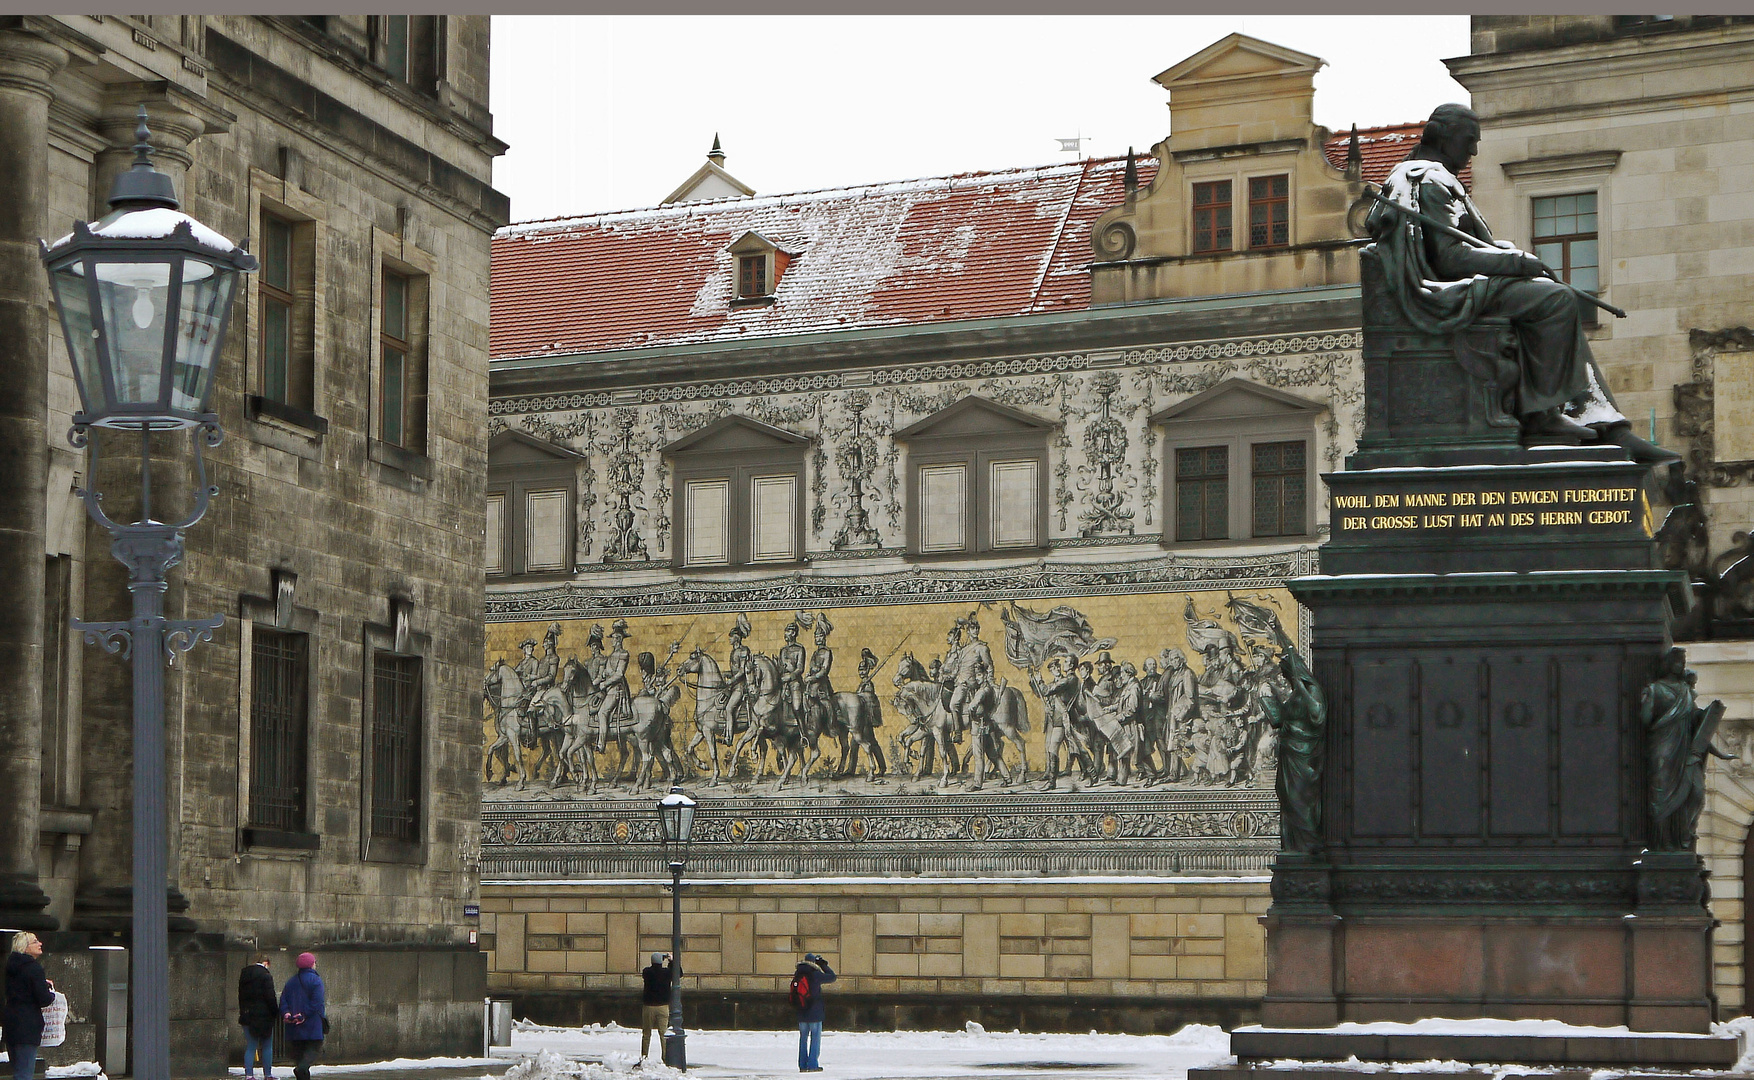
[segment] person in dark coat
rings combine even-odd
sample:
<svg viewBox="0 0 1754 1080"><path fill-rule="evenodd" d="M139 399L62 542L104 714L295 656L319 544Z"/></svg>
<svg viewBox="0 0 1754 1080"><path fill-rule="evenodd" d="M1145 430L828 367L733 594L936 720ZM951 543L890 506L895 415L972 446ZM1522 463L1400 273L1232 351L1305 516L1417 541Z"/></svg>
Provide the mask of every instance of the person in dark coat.
<svg viewBox="0 0 1754 1080"><path fill-rule="evenodd" d="M665 953L651 953L651 964L642 971L643 981L641 1023L641 1060L647 1056L651 1034L655 1030L662 1034L667 1024L669 1004L671 996L671 981L674 975L674 960Z"/></svg>
<svg viewBox="0 0 1754 1080"><path fill-rule="evenodd" d="M836 980L837 976L824 957L808 952L795 970L794 980L804 979L808 987L805 1004L795 1006L800 1033L799 1050L799 1072L822 1072L819 1060L822 1026L826 1014L822 986Z"/></svg>
<svg viewBox="0 0 1754 1080"><path fill-rule="evenodd" d="M259 1059L263 1078L272 1078L272 1041L274 1025L280 1012L267 954L258 952L240 974L237 995L239 1023L244 1028L246 1043L244 1062L245 1077L251 1077Z"/></svg>
<svg viewBox="0 0 1754 1080"><path fill-rule="evenodd" d="M31 932L19 932L13 936L4 970L5 1008L0 1013L0 1026L4 1032L4 1042L15 1080L33 1080L44 1028L42 1010L54 1002L54 988L38 959L44 950L40 940Z"/></svg>
<svg viewBox="0 0 1754 1080"><path fill-rule="evenodd" d="M279 1007L291 1050L295 1058L294 1075L299 1080L309 1080L311 1064L316 1060L328 1027L325 1009L326 993L323 981L315 970L316 958L313 953L303 952L297 958L297 972L287 981L280 996Z"/></svg>

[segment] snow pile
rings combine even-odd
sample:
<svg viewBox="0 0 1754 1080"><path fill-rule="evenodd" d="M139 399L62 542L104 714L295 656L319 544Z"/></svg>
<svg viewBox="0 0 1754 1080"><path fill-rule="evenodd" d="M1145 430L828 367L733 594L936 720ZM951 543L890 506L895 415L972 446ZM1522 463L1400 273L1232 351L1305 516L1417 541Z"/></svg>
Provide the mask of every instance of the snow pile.
<svg viewBox="0 0 1754 1080"><path fill-rule="evenodd" d="M548 1049L541 1049L534 1058L524 1058L504 1074L504 1080L626 1080L631 1069L638 1063L641 1067L639 1076L671 1080L681 1080L683 1073L653 1060L642 1063L632 1054L610 1054L600 1063L574 1060Z"/></svg>
<svg viewBox="0 0 1754 1080"><path fill-rule="evenodd" d="M95 1061L86 1062L82 1061L69 1065L48 1067L46 1074L48 1078L88 1078L88 1080L108 1080L107 1076Z"/></svg>
<svg viewBox="0 0 1754 1080"><path fill-rule="evenodd" d="M1179 1050L1208 1050L1216 1054L1227 1054L1229 1047L1229 1034L1222 1028L1214 1025L1196 1024L1188 1024L1167 1038L1168 1043Z"/></svg>
<svg viewBox="0 0 1754 1080"><path fill-rule="evenodd" d="M1741 1016L1724 1023L1714 1023L1711 1027L1711 1034L1716 1035L1732 1035L1738 1039L1739 1059L1733 1067L1734 1072L1754 1072L1754 1029L1754 1017Z"/></svg>

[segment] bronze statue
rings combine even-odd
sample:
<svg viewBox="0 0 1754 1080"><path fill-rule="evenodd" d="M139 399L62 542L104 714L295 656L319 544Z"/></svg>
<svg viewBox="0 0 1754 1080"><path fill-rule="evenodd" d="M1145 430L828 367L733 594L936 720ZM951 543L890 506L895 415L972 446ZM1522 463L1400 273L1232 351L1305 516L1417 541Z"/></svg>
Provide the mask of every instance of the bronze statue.
<svg viewBox="0 0 1754 1080"><path fill-rule="evenodd" d="M1650 465L1678 461L1680 456L1637 437L1614 401L1591 353L1578 308L1578 291L1557 280L1537 256L1495 239L1458 178L1478 148L1481 129L1477 115L1463 105L1445 104L1433 111L1417 148L1392 171L1366 221L1398 305L1410 324L1428 333L1453 333L1488 315L1508 318L1521 342L1520 370L1511 395L1526 441L1611 443L1627 448L1635 459Z"/></svg>
<svg viewBox="0 0 1754 1080"><path fill-rule="evenodd" d="M1705 758L1708 753L1729 761L1734 756L1717 749L1711 740L1725 708L1719 700L1702 710L1695 704L1694 674L1686 669L1684 649L1672 647L1659 663L1656 676L1640 695L1639 715L1647 733L1647 773L1648 803L1651 817L1649 847L1653 850L1692 850L1698 822L1704 803Z"/></svg>
<svg viewBox="0 0 1754 1080"><path fill-rule="evenodd" d="M1314 853L1322 849L1322 808L1321 789L1325 752L1325 730L1328 710L1324 692L1295 649L1281 631L1279 638L1282 655L1278 665L1291 691L1283 700L1264 695L1259 701L1267 720L1278 732L1278 767L1275 786L1280 806L1281 847L1284 851Z"/></svg>

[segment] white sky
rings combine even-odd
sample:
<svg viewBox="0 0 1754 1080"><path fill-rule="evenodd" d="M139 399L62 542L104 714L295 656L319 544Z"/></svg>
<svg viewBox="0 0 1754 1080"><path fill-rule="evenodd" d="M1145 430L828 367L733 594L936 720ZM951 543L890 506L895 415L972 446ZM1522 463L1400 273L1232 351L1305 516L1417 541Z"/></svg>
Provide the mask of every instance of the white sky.
<svg viewBox="0 0 1754 1080"><path fill-rule="evenodd" d="M653 206L698 169L717 132L731 173L763 195L1069 161L1055 140L1083 134L1085 157L1143 152L1168 134L1167 94L1151 77L1230 33L1241 32L1328 60L1316 79L1315 120L1338 131L1422 119L1440 102L1469 100L1440 61L1468 53L1468 17L1463 16L1064 16L494 16L491 105L496 134L512 147L495 165L495 185L510 196L514 221Z"/></svg>

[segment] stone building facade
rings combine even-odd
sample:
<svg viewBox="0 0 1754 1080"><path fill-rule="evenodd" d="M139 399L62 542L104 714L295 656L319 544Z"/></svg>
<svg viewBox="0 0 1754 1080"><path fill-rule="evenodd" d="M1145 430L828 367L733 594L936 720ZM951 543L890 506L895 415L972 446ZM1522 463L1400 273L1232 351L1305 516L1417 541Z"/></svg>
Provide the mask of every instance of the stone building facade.
<svg viewBox="0 0 1754 1080"><path fill-rule="evenodd" d="M1483 121L1472 196L1500 236L1530 249L1629 314L1625 320L1604 316L1586 333L1623 411L1640 431L1688 455L1670 474L1667 495L1676 508L1659 535L1670 567L1691 571L1697 603L1679 628L1703 699L1722 698L1728 707L1718 744L1738 754L1734 762L1711 761L1700 843L1710 870L1720 1016L1748 1012L1744 877L1754 805L1754 673L1747 640L1754 635L1748 536L1754 528L1754 450L1748 420L1754 385L1748 362L1754 326L1754 18L1743 16L1473 16L1471 55L1447 62Z"/></svg>
<svg viewBox="0 0 1754 1080"><path fill-rule="evenodd" d="M127 940L131 837L130 688L126 665L84 646L68 620L127 617L123 573L72 494L80 486L105 491L112 514L132 508L140 468L123 441L98 435L92 457L65 443L77 396L34 244L102 214L111 179L129 161L136 107L147 106L158 168L172 175L185 211L251 249L264 264L237 299L213 397L227 440L207 456L216 494L168 588L167 616L226 616L224 628L167 672L173 952L173 1052L182 1068L215 1068L239 1036L228 991L248 950L270 950L278 978L291 974L290 953L314 948L329 979L337 1058L457 1052L478 1046L484 963L463 908L476 900L478 784L472 743L479 662L490 234L508 219L507 199L490 187L490 161L501 151L488 114L487 17L24 16L0 20L0 136L8 151L4 293L6 394L5 701L0 748L7 813L0 816L0 925L40 929L78 1022L62 1056L92 1059L86 946ZM173 500L192 483L186 442L153 445L154 490Z"/></svg>
<svg viewBox="0 0 1754 1080"><path fill-rule="evenodd" d="M1177 136L1146 160L1115 159L789 195L742 197L514 226L496 238L489 454L482 930L491 986L529 1015L574 1022L632 1016L642 955L669 947L654 796L679 772L702 800L683 905L688 1001L703 1023L771 1023L799 952L820 951L836 964L838 1022L880 1027L980 1022L1163 1031L1192 1018L1234 1022L1252 1015L1265 988L1259 925L1277 833L1272 734L1260 706L1278 649L1307 641L1307 624L1282 582L1313 569L1325 503L1319 473L1340 467L1362 427L1358 294L1346 210L1357 196L1370 132L1357 145L1307 123L1315 59L1236 35L1166 72ZM1059 656L1075 662L1069 686L1089 719L1068 723L1051 707ZM771 718L791 713L813 737L791 741Z"/></svg>

